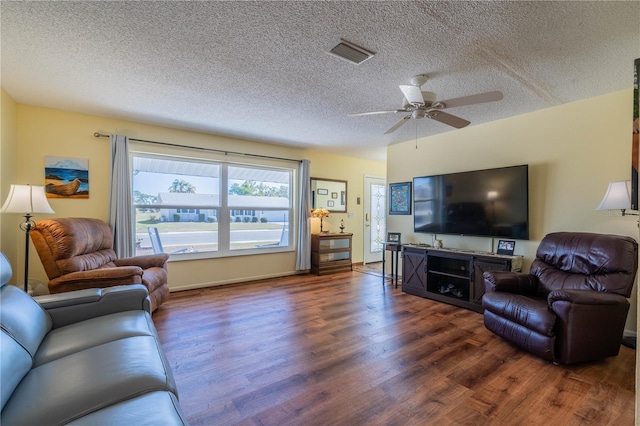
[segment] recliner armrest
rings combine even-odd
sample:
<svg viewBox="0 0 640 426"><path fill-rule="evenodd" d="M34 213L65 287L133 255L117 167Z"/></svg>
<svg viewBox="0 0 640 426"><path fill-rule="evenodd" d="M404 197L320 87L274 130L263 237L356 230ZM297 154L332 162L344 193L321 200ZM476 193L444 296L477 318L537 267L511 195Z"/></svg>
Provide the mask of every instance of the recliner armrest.
<svg viewBox="0 0 640 426"><path fill-rule="evenodd" d="M517 294L534 294L537 288L538 280L536 277L527 273L522 273L507 271L488 271L483 273L483 278L485 286L485 293L494 292L505 292Z"/></svg>
<svg viewBox="0 0 640 426"><path fill-rule="evenodd" d="M45 310L52 318L54 328L60 327L88 319L120 312L135 310L143 310L151 313L151 304L146 287L141 284L90 289L33 297Z"/></svg>
<svg viewBox="0 0 640 426"><path fill-rule="evenodd" d="M160 253L156 254L146 255L118 259L113 262L119 267L126 266L138 266L143 269L147 269L153 267L166 268L166 263L169 258L169 255L164 253Z"/></svg>
<svg viewBox="0 0 640 426"><path fill-rule="evenodd" d="M552 307L553 303L559 301L566 301L574 304L589 305L621 305L628 304L627 299L621 295L613 293L607 293L589 290L566 290L555 290L549 293L547 299L549 307Z"/></svg>
<svg viewBox="0 0 640 426"><path fill-rule="evenodd" d="M51 283L76 283L91 281L98 281L121 280L137 276L142 276L143 270L137 266L128 266L126 267L118 267L102 268L84 271L72 272L51 280Z"/></svg>

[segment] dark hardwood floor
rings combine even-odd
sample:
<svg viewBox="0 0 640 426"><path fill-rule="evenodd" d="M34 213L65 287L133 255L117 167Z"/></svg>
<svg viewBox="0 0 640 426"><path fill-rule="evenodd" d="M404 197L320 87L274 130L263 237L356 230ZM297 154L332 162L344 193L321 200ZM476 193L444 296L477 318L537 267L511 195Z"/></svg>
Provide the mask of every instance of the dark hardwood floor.
<svg viewBox="0 0 640 426"><path fill-rule="evenodd" d="M351 272L325 276L302 275L213 288L172 293L168 301L152 315L178 385L181 405L191 425L359 425L492 424L499 425L634 425L635 350L622 346L619 355L600 362L571 366L555 366L514 348L484 328L481 314L406 294L372 274Z"/></svg>

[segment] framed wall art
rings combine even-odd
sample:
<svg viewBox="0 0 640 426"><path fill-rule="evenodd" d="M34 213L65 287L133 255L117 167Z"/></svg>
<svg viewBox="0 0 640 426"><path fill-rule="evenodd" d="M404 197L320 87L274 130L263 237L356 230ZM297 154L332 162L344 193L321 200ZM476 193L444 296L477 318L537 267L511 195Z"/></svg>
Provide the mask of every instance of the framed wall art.
<svg viewBox="0 0 640 426"><path fill-rule="evenodd" d="M411 182L404 182L402 183L395 183L389 184L389 215L411 215Z"/></svg>
<svg viewBox="0 0 640 426"><path fill-rule="evenodd" d="M89 180L88 159L50 156L45 156L45 190L47 198L89 198Z"/></svg>
<svg viewBox="0 0 640 426"><path fill-rule="evenodd" d="M312 208L327 208L330 212L337 213L347 213L347 181L343 180L310 177L311 191L311 202Z"/></svg>

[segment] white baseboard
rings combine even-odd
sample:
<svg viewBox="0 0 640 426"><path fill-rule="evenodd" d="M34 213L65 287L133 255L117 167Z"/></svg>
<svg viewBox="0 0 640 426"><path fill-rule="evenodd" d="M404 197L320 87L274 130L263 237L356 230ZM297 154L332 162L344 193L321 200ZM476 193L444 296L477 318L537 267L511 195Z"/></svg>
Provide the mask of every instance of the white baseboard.
<svg viewBox="0 0 640 426"><path fill-rule="evenodd" d="M191 284L182 286L172 287L170 285L170 292L176 292L197 289L220 286L220 285L224 285L240 283L280 277L287 276L305 274L309 271L291 271L289 272L283 272L271 274L258 275L249 277L243 277L238 279L218 281Z"/></svg>

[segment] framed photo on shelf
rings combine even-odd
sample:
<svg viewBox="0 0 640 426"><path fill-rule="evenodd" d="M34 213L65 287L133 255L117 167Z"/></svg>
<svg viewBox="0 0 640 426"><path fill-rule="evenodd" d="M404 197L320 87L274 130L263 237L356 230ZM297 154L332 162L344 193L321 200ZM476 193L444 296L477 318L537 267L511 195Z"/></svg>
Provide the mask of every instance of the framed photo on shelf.
<svg viewBox="0 0 640 426"><path fill-rule="evenodd" d="M395 183L389 184L389 215L411 215L411 182L404 182L402 183Z"/></svg>
<svg viewBox="0 0 640 426"><path fill-rule="evenodd" d="M387 234L387 242L390 243L395 243L399 244L401 240L401 233L389 232Z"/></svg>
<svg viewBox="0 0 640 426"><path fill-rule="evenodd" d="M498 244L497 254L506 255L513 255L514 253L515 245L515 241L511 240L500 240L499 239Z"/></svg>

